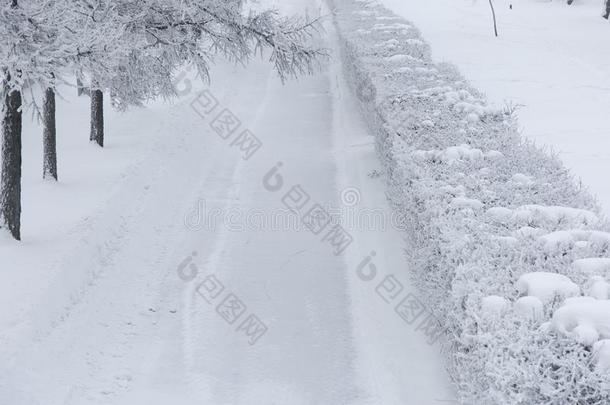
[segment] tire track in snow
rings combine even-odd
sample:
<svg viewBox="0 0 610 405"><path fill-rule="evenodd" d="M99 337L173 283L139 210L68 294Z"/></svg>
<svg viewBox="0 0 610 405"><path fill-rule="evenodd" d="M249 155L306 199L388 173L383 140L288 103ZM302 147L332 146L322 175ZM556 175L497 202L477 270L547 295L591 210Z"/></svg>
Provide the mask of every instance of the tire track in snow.
<svg viewBox="0 0 610 405"><path fill-rule="evenodd" d="M196 289L199 284L195 281L188 285L183 294L183 305L186 309L183 321L185 334L183 340L185 360L189 382L195 386L197 392L204 392L208 391L208 386L199 375L193 372L197 365L196 347L201 338L194 321L200 317L199 308L196 304L201 302L202 297L197 294ZM203 184L199 192L199 196L210 195L217 197L224 196L224 202L220 208L223 213L233 208L237 208L247 202L232 196L232 187L227 190L223 190L227 185L225 181L229 180L230 185L240 185L243 180L243 170L248 163L236 155L234 160L229 163L225 160L221 174L225 183L219 185L210 193L210 184ZM199 268L200 272L207 274L220 274L220 258L225 248L230 232L223 224L213 243L213 247L203 263ZM249 126L258 123L262 114L268 105L270 94L270 82L273 78L270 68L266 75L263 98L252 119L243 123ZM238 104L241 100L233 98L233 103ZM224 147L229 148L228 144ZM229 100L227 103L232 104Z"/></svg>
<svg viewBox="0 0 610 405"><path fill-rule="evenodd" d="M358 203L361 210L371 209L383 212L385 229L362 229L363 224L356 223L356 228L352 232L355 246L347 250L345 260L348 270L346 280L351 292L357 354L358 380L368 394L365 404L427 405L457 403L442 359L436 348L428 345L422 333L414 330L414 325L406 325L394 311L394 306L400 299L389 305L375 291L383 276L393 275L404 284L405 291L418 294L409 282L408 263L404 249L406 244L399 230L393 228L392 210L386 199L384 178L372 178L369 173L381 167L376 154L374 137L369 134L356 100L345 79L340 59L339 39L334 26L329 31L337 61L331 66L333 99L333 146L338 168L336 176L337 190L357 189L361 198ZM357 275L356 270L370 252L375 252L372 263L375 267L376 277L370 281L364 281ZM342 210L344 222L350 223L346 210Z"/></svg>

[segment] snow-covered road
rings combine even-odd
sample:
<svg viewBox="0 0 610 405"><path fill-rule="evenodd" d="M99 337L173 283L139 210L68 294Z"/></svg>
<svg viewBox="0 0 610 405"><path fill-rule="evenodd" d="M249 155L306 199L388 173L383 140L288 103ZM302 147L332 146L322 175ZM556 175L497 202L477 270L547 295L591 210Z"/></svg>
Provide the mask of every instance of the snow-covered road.
<svg viewBox="0 0 610 405"><path fill-rule="evenodd" d="M150 137L151 149L116 186L114 197L76 230L79 240L69 252L57 257L48 252L39 260L56 262L57 275L83 271L93 276L59 311L56 303L65 301L67 277L55 277L34 306L2 333L3 346L0 352L0 403L9 405L58 404L442 404L452 403L453 394L436 347L428 344L422 331L403 321L378 285L389 280L402 284L399 300L409 291L409 276L400 232L389 227L392 215L385 199L383 178L368 175L379 168L372 143L345 82L337 54L317 75L282 85L265 62L255 62L246 70L221 62L212 73L212 84L205 94L194 88L173 105L154 108L161 126ZM316 235L293 215L287 215L287 205L304 214L317 203L353 225L346 228L352 241L342 254L335 254L338 239L326 236L330 227ZM247 161L235 140L242 128L249 128L263 144ZM212 121L224 107L241 122L240 130L225 140L225 128ZM381 213L382 226L363 224L353 212ZM281 5L294 11L317 5L308 1L290 0ZM337 38L329 23L327 46L337 52ZM211 95L219 103L211 114L206 113ZM10 249L36 249L30 246L14 246ZM213 212L217 221L204 221ZM271 218L290 223L274 224Z"/></svg>

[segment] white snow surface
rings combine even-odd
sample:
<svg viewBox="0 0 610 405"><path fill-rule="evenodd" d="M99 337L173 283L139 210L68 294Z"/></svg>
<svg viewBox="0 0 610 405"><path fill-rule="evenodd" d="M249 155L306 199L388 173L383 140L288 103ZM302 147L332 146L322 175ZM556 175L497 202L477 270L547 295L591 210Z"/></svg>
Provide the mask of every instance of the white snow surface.
<svg viewBox="0 0 610 405"><path fill-rule="evenodd" d="M330 245L305 229L272 230L244 228L243 213L282 211L282 196L294 185L300 185L321 205L340 206L342 189L359 190L358 208L380 210L387 219L391 217L383 180L367 175L380 167L372 139L344 80L338 56L318 74L282 85L266 61L255 61L247 70L219 60L212 72L211 93L263 142L263 147L247 162L231 143L220 138L189 105L203 87L192 80L193 90L170 105L158 102L118 115L107 106L107 147L102 151L88 143L88 99L73 97L74 88L65 88L65 100L58 100L59 184L40 181L40 127L26 121L24 150L23 243L0 240L0 405L157 404L283 404L433 404L454 402L455 395L437 346L429 345L425 333L396 314L395 305L408 293L419 294L410 283L402 233L395 230L351 229L354 242L343 256L334 255ZM213 275L269 328L254 346L238 329L238 322L230 326L201 295L200 284L208 275ZM282 162L283 191L271 192L263 187L263 178L277 162ZM322 6L317 1L293 0L273 3L288 14ZM377 278L364 282L355 272L373 250ZM209 230L202 221L202 200L206 210L226 212L228 219ZM387 303L379 284L399 279L401 295ZM179 264L190 262L198 271L195 279L187 283L178 277ZM337 53L337 39L329 23L325 46Z"/></svg>
<svg viewBox="0 0 610 405"><path fill-rule="evenodd" d="M608 83L610 24L599 17L600 1L578 0L570 7L564 1L496 0L501 37L492 37L488 2L467 0L379 0L415 24L388 13L371 0L331 0L338 5L337 28L328 23L326 45L335 57L318 75L281 85L266 62L255 62L246 70L218 60L209 90L263 141L263 148L248 162L190 107L200 85L171 105L156 102L120 115L107 108L107 146L103 151L88 144L88 99L73 97L74 89L66 88L66 100L58 100L59 184L40 181L40 126L27 121L24 130L23 243L0 239L0 405L148 404L357 404L520 403L579 403L583 392L590 393L590 404L610 402L610 257L610 229L585 189L569 179L559 162L518 139L515 119L502 108L504 101L517 106L524 135L556 148L563 161L600 197L606 214L610 213L610 186L603 175L610 167L610 150L605 116L610 106ZM353 243L342 257L305 229L250 229L242 214L283 210L283 191L298 184L314 201L331 206L356 201L356 208L375 209L387 218L399 212L403 231L350 228ZM234 324L227 324L201 294L201 282L213 274L269 327L267 333L253 346ZM444 359L416 324L397 316L397 300L418 295L450 331ZM325 6L317 0L267 0L288 14ZM273 193L262 186L263 177L279 164L284 190ZM227 213L225 221L208 230L201 221L209 209ZM455 62L470 81L489 96L491 104L450 67L430 61L434 59ZM186 283L177 276L179 268L197 269L194 280ZM540 364L553 364L553 374L540 374ZM357 193L356 200L343 199L346 190ZM349 210L342 210L339 220L350 221ZM363 280L363 271L373 274L374 280ZM401 288L392 298L388 288ZM386 171L380 180L370 174Z"/></svg>
<svg viewBox="0 0 610 405"><path fill-rule="evenodd" d="M596 362L596 367L600 372L605 373L610 372L610 339L604 339L597 342L593 345L594 358Z"/></svg>
<svg viewBox="0 0 610 405"><path fill-rule="evenodd" d="M534 296L524 296L526 297L521 297L515 301L513 309L520 316L526 319L538 321L542 319L544 312L544 303L538 297Z"/></svg>
<svg viewBox="0 0 610 405"><path fill-rule="evenodd" d="M610 24L601 17L603 6L603 0L575 0L571 6L564 1L512 0L494 0L499 36L494 38L489 2L480 0L380 0L383 4L415 25L431 46L433 59L455 64L474 86L485 93L496 106L510 105L518 108L519 121L525 136L537 142L552 147L566 164L598 197L606 215L610 214L610 184L604 174L610 170L610 139L606 115L610 108L610 92L607 85L610 81L610 54L604 50L610 48Z"/></svg>
<svg viewBox="0 0 610 405"><path fill-rule="evenodd" d="M494 158L498 156L499 152L493 151L484 152L479 149L470 147L469 145L462 145L456 146L449 147L443 150L430 150L428 151L418 150L412 153L414 157L428 160L436 160L450 164L459 160L464 160L473 161L486 158ZM433 127L434 125L433 121L429 120L425 120L422 124L427 122L431 123L424 126Z"/></svg>
<svg viewBox="0 0 610 405"><path fill-rule="evenodd" d="M533 272L522 275L517 281L516 286L519 292L523 295L532 296L537 298L544 302L548 302L552 300L556 297L561 297L566 298L578 295L580 294L580 288L571 280L567 276L555 273L545 272Z"/></svg>
<svg viewBox="0 0 610 405"><path fill-rule="evenodd" d="M584 225L594 223L598 221L598 216L593 212L587 210L561 206L546 206L535 204L528 204L515 209L511 209L504 207L493 207L487 210L487 214L495 221L510 224L524 224L539 223L549 225L553 224L556 225L567 222L573 223L574 222ZM516 182L518 187L524 183ZM528 183L529 186L534 183Z"/></svg>
<svg viewBox="0 0 610 405"><path fill-rule="evenodd" d="M608 255L610 229L588 191L570 176L559 159L527 142L522 141L516 115L510 110L489 108L485 96L472 87L454 67L433 62L427 44L414 46L408 39L422 39L417 30L371 33L370 27L382 20L399 19L374 0L333 0L338 10L338 25L344 38L344 66L370 126L376 135L377 149L388 175L388 194L395 208L405 215L410 253L416 266L415 279L430 306L437 308L444 323L449 326L452 345L446 349L452 364L450 371L457 384L459 399L467 403L532 403L548 405L586 402L604 404L610 401L608 376L599 373L592 362L589 344L601 335L597 323L576 324L570 331L576 339L566 338L551 325L550 318L565 295L577 295L586 288L592 274L581 272L574 262L586 258L602 258ZM516 285L520 276L533 273L551 273L551 293L560 297L545 304L536 296L517 297ZM482 316L487 309L497 308L491 296L518 300L504 316ZM406 53L421 61L405 59L403 68L387 62L386 57ZM476 150L496 152L488 160L469 152ZM376 44L398 38L399 45L382 49ZM547 298L546 284L532 282L543 298ZM434 18L429 2L417 4ZM446 150L459 152L447 159Z"/></svg>
<svg viewBox="0 0 610 405"><path fill-rule="evenodd" d="M601 338L606 339L610 339L610 300L597 300L591 297L575 297L568 300L558 309L554 313L552 319L553 328L557 331L573 338L579 342L588 345L592 345Z"/></svg>
<svg viewBox="0 0 610 405"><path fill-rule="evenodd" d="M590 281L590 285L586 291L586 295L600 300L606 300L610 299L610 284L604 277L600 276L593 276Z"/></svg>
<svg viewBox="0 0 610 405"><path fill-rule="evenodd" d="M510 302L506 298L495 295L484 297L481 301L481 311L483 315L493 317L497 317L502 315L510 306Z"/></svg>
<svg viewBox="0 0 610 405"><path fill-rule="evenodd" d="M590 276L601 275L606 275L610 276L610 258L591 257L585 258L578 259L573 262L573 266L575 271L583 273Z"/></svg>

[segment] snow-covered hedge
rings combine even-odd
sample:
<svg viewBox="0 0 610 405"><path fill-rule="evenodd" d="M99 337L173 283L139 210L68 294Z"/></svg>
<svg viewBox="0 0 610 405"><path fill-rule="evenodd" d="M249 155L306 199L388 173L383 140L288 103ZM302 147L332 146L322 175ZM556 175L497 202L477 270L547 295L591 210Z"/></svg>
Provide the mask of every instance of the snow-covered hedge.
<svg viewBox="0 0 610 405"><path fill-rule="evenodd" d="M610 228L590 195L575 181L557 158L520 138L513 111L489 107L484 97L470 86L452 66L432 63L429 46L422 40L418 31L410 24L371 0L329 0L334 8L347 74L377 141L377 149L385 166L391 203L410 218L410 246L416 283L449 331L446 344L452 374L463 402L474 404L610 404Z"/></svg>

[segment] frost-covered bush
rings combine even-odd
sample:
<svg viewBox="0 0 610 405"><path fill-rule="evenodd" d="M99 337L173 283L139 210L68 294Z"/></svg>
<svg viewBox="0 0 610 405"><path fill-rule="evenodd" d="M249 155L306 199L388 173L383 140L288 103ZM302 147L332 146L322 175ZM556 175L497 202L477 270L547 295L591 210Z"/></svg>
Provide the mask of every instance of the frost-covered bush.
<svg viewBox="0 0 610 405"><path fill-rule="evenodd" d="M336 22L341 37L344 65L371 130L375 135L378 152L386 172L390 199L395 209L408 219L408 251L413 262L415 282L449 331L446 343L451 373L463 402L474 404L610 404L610 348L608 337L610 321L610 255L610 228L590 195L578 185L556 157L520 138L513 111L491 107L480 93L473 89L452 66L432 62L429 47L414 27L374 2L359 0L331 0L337 9Z"/></svg>

